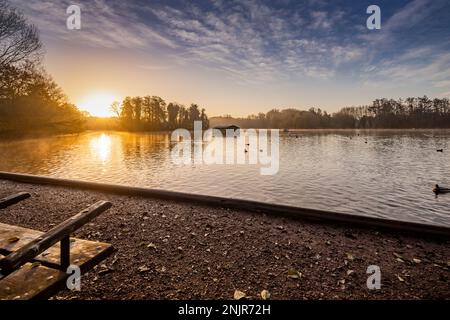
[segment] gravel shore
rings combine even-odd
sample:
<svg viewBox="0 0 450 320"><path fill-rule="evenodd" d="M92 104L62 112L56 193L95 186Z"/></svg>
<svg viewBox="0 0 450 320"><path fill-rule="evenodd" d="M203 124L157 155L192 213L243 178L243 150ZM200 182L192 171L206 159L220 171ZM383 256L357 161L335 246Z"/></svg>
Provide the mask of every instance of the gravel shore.
<svg viewBox="0 0 450 320"><path fill-rule="evenodd" d="M114 206L76 233L77 237L112 243L117 251L82 278L81 292L63 291L53 299L232 299L237 289L252 299L261 299L261 291L268 290L271 299L450 299L450 241L420 238L367 229L361 229L276 218L263 214L154 199L114 195L100 192L18 183L0 180L0 197L20 191L30 192L32 197L0 212L0 222L41 230L47 230L98 200L110 200ZM366 270L369 265L378 265L381 270L381 290L369 290L366 285L367 277Z"/></svg>

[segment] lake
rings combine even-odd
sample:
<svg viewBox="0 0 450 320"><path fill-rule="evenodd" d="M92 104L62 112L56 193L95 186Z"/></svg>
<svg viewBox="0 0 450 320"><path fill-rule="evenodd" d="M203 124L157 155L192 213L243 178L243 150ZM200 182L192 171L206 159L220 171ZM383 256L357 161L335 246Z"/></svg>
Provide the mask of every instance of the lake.
<svg viewBox="0 0 450 320"><path fill-rule="evenodd" d="M176 164L172 160L170 151L173 147L169 134L159 133L88 132L78 134L29 139L0 141L0 170L145 187L252 200L348 213L450 226L450 194L435 196L432 191L434 184L450 187L450 131L443 130L371 131L342 130L338 131L304 130L280 134L279 152L280 156L279 169L277 175L260 175L260 165ZM445 149L442 153L436 149Z"/></svg>

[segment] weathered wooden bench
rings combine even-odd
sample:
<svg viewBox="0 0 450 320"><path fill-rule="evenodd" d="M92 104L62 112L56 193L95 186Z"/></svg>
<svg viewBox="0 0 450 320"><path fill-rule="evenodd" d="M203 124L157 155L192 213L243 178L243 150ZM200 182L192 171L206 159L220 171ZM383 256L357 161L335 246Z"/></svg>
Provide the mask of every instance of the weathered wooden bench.
<svg viewBox="0 0 450 320"><path fill-rule="evenodd" d="M75 265L80 268L82 274L89 270L112 253L113 249L112 245L105 243L83 240L75 238L69 238L71 234L112 206L110 202L100 201L63 222L45 233L40 231L0 223L0 299L42 299L49 298L65 286L68 275L66 272L69 265ZM27 193L19 193L0 200L0 210L31 196Z"/></svg>

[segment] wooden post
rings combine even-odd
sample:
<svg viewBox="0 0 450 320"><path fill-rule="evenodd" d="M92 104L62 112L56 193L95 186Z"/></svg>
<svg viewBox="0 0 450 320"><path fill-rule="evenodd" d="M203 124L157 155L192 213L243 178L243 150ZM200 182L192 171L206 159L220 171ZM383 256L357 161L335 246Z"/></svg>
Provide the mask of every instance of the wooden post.
<svg viewBox="0 0 450 320"><path fill-rule="evenodd" d="M62 239L60 243L60 263L61 271L66 272L70 264L70 237L68 236Z"/></svg>

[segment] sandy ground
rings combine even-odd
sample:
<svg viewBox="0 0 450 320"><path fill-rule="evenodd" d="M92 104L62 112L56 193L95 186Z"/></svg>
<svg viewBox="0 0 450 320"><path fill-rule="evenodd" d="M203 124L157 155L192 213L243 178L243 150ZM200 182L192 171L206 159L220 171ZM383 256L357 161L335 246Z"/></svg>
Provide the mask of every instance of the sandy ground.
<svg viewBox="0 0 450 320"><path fill-rule="evenodd" d="M63 291L54 299L232 299L235 291L240 290L253 299L260 299L261 290L270 291L270 299L450 299L449 270L450 250L449 241L416 238L371 230L331 226L271 217L260 213L253 213L168 201L114 195L103 193L63 188L13 183L0 180L0 197L19 191L29 191L33 197L0 212L0 222L18 225L45 231L98 200L110 200L115 206L76 233L77 237L113 243L117 251L101 264L82 277L82 292ZM366 270L369 265L378 265L381 270L381 290L369 290L366 285L367 277ZM296 273L298 277L287 277Z"/></svg>

